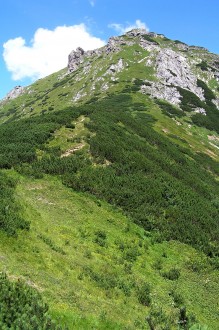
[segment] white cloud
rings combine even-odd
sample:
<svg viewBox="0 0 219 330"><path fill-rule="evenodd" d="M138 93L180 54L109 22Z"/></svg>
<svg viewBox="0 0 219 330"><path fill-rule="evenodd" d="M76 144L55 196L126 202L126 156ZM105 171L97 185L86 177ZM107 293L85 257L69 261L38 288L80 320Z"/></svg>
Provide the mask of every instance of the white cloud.
<svg viewBox="0 0 219 330"><path fill-rule="evenodd" d="M149 31L149 29L145 23L138 19L137 19L134 24L129 24L125 26L123 25L125 24L113 23L108 25L109 28L112 28L119 33L123 34L133 29L139 28L140 29L146 29L144 30Z"/></svg>
<svg viewBox="0 0 219 330"><path fill-rule="evenodd" d="M89 0L90 5L93 7L95 6L95 0Z"/></svg>
<svg viewBox="0 0 219 330"><path fill-rule="evenodd" d="M4 50L3 55L7 68L12 74L12 80L19 80L25 78L38 79L50 74L63 68L67 65L67 57L70 52L80 46L85 50L95 49L102 46L106 43L99 38L92 36L88 31L84 23L72 26L59 26L52 30L41 28L37 29L32 40L30 45L26 45L26 41L21 37L11 39L4 43Z"/></svg>

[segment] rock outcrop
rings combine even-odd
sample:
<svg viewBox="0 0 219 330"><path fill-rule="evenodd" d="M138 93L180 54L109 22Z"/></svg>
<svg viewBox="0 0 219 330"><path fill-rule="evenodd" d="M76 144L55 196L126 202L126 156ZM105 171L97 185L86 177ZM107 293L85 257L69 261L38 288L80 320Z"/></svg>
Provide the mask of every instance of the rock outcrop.
<svg viewBox="0 0 219 330"><path fill-rule="evenodd" d="M202 47L190 46L177 40L174 42L162 35L142 29L134 29L118 37L111 37L108 42L104 47L98 49L85 52L82 48L78 48L70 53L68 60L68 73L72 73L82 65L82 73L75 77L76 81L81 80L83 75L88 75L93 66L93 62L94 58L102 57L104 58L109 57L111 64L99 78L97 73L104 68L105 63L101 68L98 66L93 70L91 91L95 90L96 87L104 91L110 88L110 84L107 80L107 76L110 76L111 81L115 81L119 80L119 73L136 63L132 60L128 59L126 61L122 58L116 57L117 63L112 55L120 52L124 46L132 46L137 44L141 47L142 51L137 48L133 51L133 56L139 57L137 63L144 63L145 67L150 67L151 76L145 75L145 83L141 87L141 92L155 98L163 99L175 105L180 106L182 99L178 86L195 94L200 100L205 101L204 90L198 86L197 79L201 79L207 84L212 78L219 82L219 59L217 55L209 53L206 49ZM204 72L198 64L206 61L211 63ZM204 108L193 109L198 113L205 114ZM216 93L217 98L214 102L218 109L219 108L217 91ZM101 80L103 84L96 85ZM77 100L82 95L76 95ZM140 58L141 53L145 55ZM147 51L146 55L144 51Z"/></svg>
<svg viewBox="0 0 219 330"><path fill-rule="evenodd" d="M181 101L180 98L181 97L180 94L176 88L176 87L171 86L164 83L156 82L151 82L150 85L147 82L146 84L141 86L141 92L144 94L148 94L152 96L154 98L162 99L167 101L175 105L179 105Z"/></svg>
<svg viewBox="0 0 219 330"><path fill-rule="evenodd" d="M85 51L80 47L78 47L75 52L74 50L69 54L68 59L68 72L71 73L78 69L78 68L83 61L85 53Z"/></svg>
<svg viewBox="0 0 219 330"><path fill-rule="evenodd" d="M116 73L120 72L124 69L125 65L123 60L122 59L118 59L120 60L115 64L112 64L109 68L106 73L112 75Z"/></svg>
<svg viewBox="0 0 219 330"><path fill-rule="evenodd" d="M170 49L161 49L158 55L156 61L157 71L157 75L158 79L167 85L171 85L178 86L182 88L187 89L195 94L202 100L204 100L203 92L201 88L197 86L197 78L193 73L189 64L186 58L180 54Z"/></svg>
<svg viewBox="0 0 219 330"><path fill-rule="evenodd" d="M76 71L83 62L85 58L96 56L100 56L102 55L106 56L113 53L117 53L121 50L121 46L125 45L129 45L130 46L134 44L134 41L124 39L123 36L119 36L121 37L110 37L107 43L104 47L98 49L85 51L80 47L79 47L71 52L68 57L68 73L72 73L72 72ZM140 36L147 33L148 32L144 29L134 29L134 30L127 32L126 35L131 37L135 36Z"/></svg>
<svg viewBox="0 0 219 330"><path fill-rule="evenodd" d="M176 105L181 103L181 97L175 86L177 86L190 91L197 95L201 100L204 100L203 89L197 86L197 79L186 57L175 51L170 49L164 48L162 49L156 45L152 53L151 57L155 57L154 64L155 69L158 82L151 82L151 84L147 84L142 86L141 91L154 97L163 99L171 103ZM146 60L146 65L154 63L150 57Z"/></svg>
<svg viewBox="0 0 219 330"><path fill-rule="evenodd" d="M25 88L19 85L20 86L16 86L3 98L2 102L14 99L20 95L22 95L24 93L25 89Z"/></svg>

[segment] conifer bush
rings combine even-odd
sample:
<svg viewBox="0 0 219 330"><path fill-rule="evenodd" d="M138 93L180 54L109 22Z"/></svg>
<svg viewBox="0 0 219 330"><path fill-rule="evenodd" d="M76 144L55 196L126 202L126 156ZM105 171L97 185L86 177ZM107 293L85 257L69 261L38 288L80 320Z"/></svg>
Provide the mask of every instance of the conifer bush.
<svg viewBox="0 0 219 330"><path fill-rule="evenodd" d="M10 281L8 277L5 273L0 273L0 329L12 329L33 330L37 330L41 329L46 330L60 330L65 329L56 324L56 323L51 317L48 310L48 306L43 300L39 292L33 288L27 285L21 280L14 281Z"/></svg>
<svg viewBox="0 0 219 330"><path fill-rule="evenodd" d="M10 178L5 174L0 172L0 201L1 199L0 208L0 229L4 231L9 235L15 236L18 229L24 229L29 230L29 222L21 217L22 210L21 205L15 200L14 194L16 183L15 179Z"/></svg>
<svg viewBox="0 0 219 330"><path fill-rule="evenodd" d="M151 302L150 287L148 283L144 283L140 285L139 285L137 289L137 294L138 300L141 304L145 306L149 306Z"/></svg>

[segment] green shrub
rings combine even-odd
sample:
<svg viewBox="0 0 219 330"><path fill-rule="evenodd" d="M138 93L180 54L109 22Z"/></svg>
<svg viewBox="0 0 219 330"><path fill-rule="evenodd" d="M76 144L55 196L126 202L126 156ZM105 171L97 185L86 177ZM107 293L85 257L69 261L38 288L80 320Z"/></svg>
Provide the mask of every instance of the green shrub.
<svg viewBox="0 0 219 330"><path fill-rule="evenodd" d="M134 247L129 248L126 250L125 250L123 255L125 260L130 261L128 262L132 262L136 261L137 257L141 254L140 253L137 247L136 246L132 246Z"/></svg>
<svg viewBox="0 0 219 330"><path fill-rule="evenodd" d="M61 247L56 246L54 242L49 238L44 235L40 234L38 236L39 240L40 239L54 251L59 253L63 255L67 254L66 253Z"/></svg>
<svg viewBox="0 0 219 330"><path fill-rule="evenodd" d="M218 184L211 173L218 174L218 164L212 159L208 159L202 155L193 153L189 148L182 147L168 137L158 133L153 127L155 120L151 115L142 111L146 105L142 103L133 103L130 95L121 93L110 95L96 103L85 104L77 108L71 107L61 111L47 113L41 116L14 121L13 119L0 125L0 167L5 168L15 167L24 173L36 177L41 177L44 173L61 176L62 182L66 185L76 190L92 194L101 206L102 199L121 209L133 221L148 231L153 231L152 238L154 242L165 240L174 239L193 246L200 249L210 256L216 257L219 253L219 224L217 220L219 215L219 209L217 205L216 198L219 194ZM91 158L82 153L63 158L59 157L59 150L45 149L45 143L52 137L55 130L76 120L81 115L88 116L90 121L85 124L91 133L89 141ZM214 105L200 101L194 94L186 90L180 90L182 97L182 104L192 110L200 104L206 109L207 116L197 114L191 117L195 124L219 131L219 122L218 111ZM125 246L123 259L136 260L139 251L125 251L132 247ZM36 149L43 149L47 155L37 160ZM168 112L172 112L172 116L177 116L176 108L170 108L168 104ZM107 240L99 237L96 242L103 246ZM93 162L98 165L93 167ZM127 232L131 227L127 226ZM109 165L105 166L107 160Z"/></svg>
<svg viewBox="0 0 219 330"><path fill-rule="evenodd" d="M170 292L170 296L172 296L174 304L174 306L178 308L184 304L184 299L182 295L174 290L171 290Z"/></svg>
<svg viewBox="0 0 219 330"><path fill-rule="evenodd" d="M179 40L175 40L173 41L177 44L181 44L186 45L185 43Z"/></svg>
<svg viewBox="0 0 219 330"><path fill-rule="evenodd" d="M137 294L138 300L141 304L145 306L149 306L151 303L151 302L150 285L147 283L143 283L142 285L138 286L137 290Z"/></svg>
<svg viewBox="0 0 219 330"><path fill-rule="evenodd" d="M106 242L107 237L105 231L101 230L99 230L95 232L95 237L94 242L103 247L107 247L107 240Z"/></svg>
<svg viewBox="0 0 219 330"><path fill-rule="evenodd" d="M184 116L184 114L182 110L181 110L169 103L161 100L156 100L156 102L159 106L164 114L170 117L177 117L179 118Z"/></svg>
<svg viewBox="0 0 219 330"><path fill-rule="evenodd" d="M196 67L200 68L202 71L208 71L208 65L206 61L202 60L200 63L196 64Z"/></svg>
<svg viewBox="0 0 219 330"><path fill-rule="evenodd" d="M158 259L154 262L153 267L154 269L159 271L163 268L163 264L161 259Z"/></svg>
<svg viewBox="0 0 219 330"><path fill-rule="evenodd" d="M142 34L143 39L144 39L157 45L159 45L159 43L155 40L153 39L155 38L153 38L147 34L143 35Z"/></svg>
<svg viewBox="0 0 219 330"><path fill-rule="evenodd" d="M64 126L66 126L66 128L75 129L75 124L72 123L68 123Z"/></svg>
<svg viewBox="0 0 219 330"><path fill-rule="evenodd" d="M177 280L179 278L180 274L180 270L175 268L171 268L170 270L162 273L162 276L168 279L174 281L172 280Z"/></svg>
<svg viewBox="0 0 219 330"><path fill-rule="evenodd" d="M15 236L20 228L21 229L29 230L30 225L29 222L22 217L22 207L15 198L15 192L16 182L14 179L10 178L5 174L0 172L0 201L1 199L0 208L0 229L5 231L9 235Z"/></svg>
<svg viewBox="0 0 219 330"><path fill-rule="evenodd" d="M54 330L62 330L61 326L58 326L54 320L52 320L50 315L48 311L48 306L43 300L39 292L27 285L20 279L14 282L10 281L9 280L5 273L0 273L0 329L12 329L33 330L37 329Z"/></svg>
<svg viewBox="0 0 219 330"><path fill-rule="evenodd" d="M87 276L96 283L97 286L106 290L112 289L116 287L118 284L118 278L117 274L114 273L113 270L109 269L104 269L104 271L101 271L101 270L97 272L93 271L90 267L85 267L84 270L84 274Z"/></svg>
<svg viewBox="0 0 219 330"><path fill-rule="evenodd" d="M192 111L195 107L205 108L205 104L204 102L200 100L198 96L192 92L186 89L181 88L181 87L178 86L176 87L179 92L181 96L181 107L184 111L188 112Z"/></svg>
<svg viewBox="0 0 219 330"><path fill-rule="evenodd" d="M205 82L199 79L197 79L197 86L202 88L204 91L204 96L207 101L211 101L211 100L216 98L214 94L210 88L209 88Z"/></svg>
<svg viewBox="0 0 219 330"><path fill-rule="evenodd" d="M161 307L155 305L150 308L150 312L148 316L146 318L146 322L147 322L150 329L150 330L161 329L168 329L166 330L172 329L172 325L174 325L164 311Z"/></svg>

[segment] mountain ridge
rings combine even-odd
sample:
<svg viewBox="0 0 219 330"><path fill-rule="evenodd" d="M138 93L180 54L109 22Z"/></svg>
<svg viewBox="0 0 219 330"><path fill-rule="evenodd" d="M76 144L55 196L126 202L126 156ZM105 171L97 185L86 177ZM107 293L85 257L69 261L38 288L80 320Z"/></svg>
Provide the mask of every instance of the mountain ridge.
<svg viewBox="0 0 219 330"><path fill-rule="evenodd" d="M202 100L205 100L203 86L198 86L197 79L202 80L206 84L216 85L213 89L215 96L211 101L215 104L218 110L219 104L219 95L218 91L219 71L218 67L219 59L218 55L210 53L205 48L194 46L189 46L178 41L172 41L163 35L158 34L141 29L135 29L119 37L111 37L106 45L99 49L85 52L81 47L69 54L66 74L74 73L81 66L83 76L90 76L90 83L84 82L89 85L89 93L82 87L77 91L73 97L73 102L78 102L82 98L96 94L92 91L99 89L103 92L111 91L109 84L114 83L119 79L116 74L129 69L132 65L130 60L124 64L122 58L118 58L117 63L112 64L105 73L104 75L98 76L99 68L94 71L92 63L103 57L112 62L112 56L121 52L124 47L140 46L140 50L135 51L138 53L145 51L150 53L145 53L145 57L139 56L138 64L143 63L150 71L153 66L154 73L151 72L151 79L144 77L141 88L141 92L169 102L180 107L181 99L181 95L179 91L176 87L184 88L192 92ZM24 93L24 89L18 86L10 93L6 97L2 102ZM196 112L205 114L205 108L197 107ZM83 77L77 74L77 81L83 80ZM210 64L206 65L206 60L211 61ZM89 74L91 69L92 75Z"/></svg>
<svg viewBox="0 0 219 330"><path fill-rule="evenodd" d="M15 98L6 100L0 104L0 191L2 199L0 210L1 227L0 234L0 270L6 271L10 278L22 278L26 284L32 283L49 303L50 313L61 326L71 329L199 329L202 325L214 330L218 329L218 311L219 227L218 223L219 211L218 163L219 159L218 56L199 47L189 46L154 33L147 33L143 30L134 30L120 37L111 38L107 45L98 50L85 52L80 48L70 54L68 67L38 81L27 87Z"/></svg>

